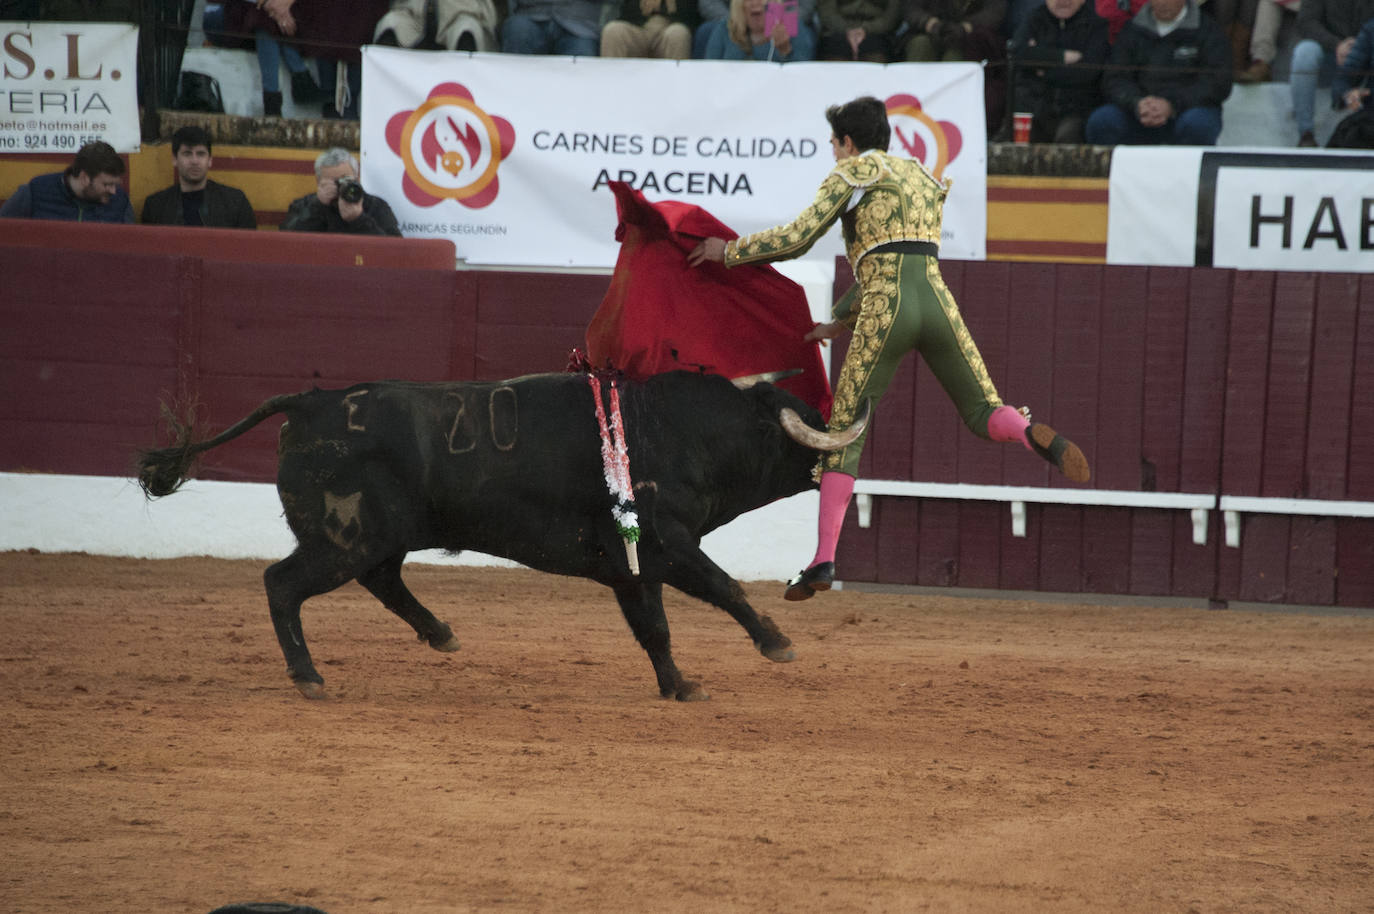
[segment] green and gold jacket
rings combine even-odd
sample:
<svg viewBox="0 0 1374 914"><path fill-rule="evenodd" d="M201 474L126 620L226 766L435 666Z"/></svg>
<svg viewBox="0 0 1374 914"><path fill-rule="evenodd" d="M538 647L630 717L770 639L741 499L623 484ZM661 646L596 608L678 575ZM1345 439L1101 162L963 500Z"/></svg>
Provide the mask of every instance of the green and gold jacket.
<svg viewBox="0 0 1374 914"><path fill-rule="evenodd" d="M793 259L808 251L838 219L841 223L847 256L855 270L863 257L878 246L895 241L941 242L942 208L952 182L937 180L920 161L901 158L874 149L838 162L821 185L813 202L792 222L727 242L724 260L726 266ZM855 192L861 195L857 205L849 205Z"/></svg>

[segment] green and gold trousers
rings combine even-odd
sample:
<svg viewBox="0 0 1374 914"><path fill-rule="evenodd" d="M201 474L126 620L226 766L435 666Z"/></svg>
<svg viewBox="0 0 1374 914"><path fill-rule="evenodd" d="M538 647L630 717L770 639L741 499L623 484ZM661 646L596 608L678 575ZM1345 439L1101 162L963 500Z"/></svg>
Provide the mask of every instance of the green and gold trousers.
<svg viewBox="0 0 1374 914"><path fill-rule="evenodd" d="M874 411L906 354L914 349L920 353L956 407L963 422L974 434L987 439L988 416L1002 403L981 356L940 273L937 256L890 253L870 253L859 261L856 305L849 296L837 303L835 317L851 327L853 334L835 391L829 427L833 430L847 429L866 400ZM821 469L855 476L868 432L846 448L823 455Z"/></svg>

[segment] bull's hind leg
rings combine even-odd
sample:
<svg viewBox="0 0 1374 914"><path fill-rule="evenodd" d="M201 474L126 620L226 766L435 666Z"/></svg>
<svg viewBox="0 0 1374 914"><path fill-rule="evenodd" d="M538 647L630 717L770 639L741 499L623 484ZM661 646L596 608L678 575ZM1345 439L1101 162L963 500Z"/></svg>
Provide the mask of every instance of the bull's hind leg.
<svg viewBox="0 0 1374 914"><path fill-rule="evenodd" d="M264 579L273 625L286 662L289 677L304 696L311 699L324 697L323 679L316 670L305 642L301 622L301 606L306 599L331 591L354 577L356 572L316 555L308 555L299 547L292 555L266 568Z"/></svg>
<svg viewBox="0 0 1374 914"><path fill-rule="evenodd" d="M387 559L374 568L358 576L357 581L370 592L386 607L408 623L416 632L419 640L424 641L436 650L443 652L459 651L460 644L447 624L439 620L413 596L401 578L401 570L405 552Z"/></svg>
<svg viewBox="0 0 1374 914"><path fill-rule="evenodd" d="M668 625L662 602L662 586L657 583L636 583L615 587L614 591L623 613L635 637L648 654L655 671L661 695L683 701L706 700L709 696L698 683L684 679L672 658Z"/></svg>
<svg viewBox="0 0 1374 914"><path fill-rule="evenodd" d="M789 662L795 659L792 643L767 615L759 615L746 600L742 587L700 550L699 546L684 533L668 546L674 559L666 571L665 582L686 594L722 608L745 629L762 655L776 662ZM660 534L667 544L667 525L660 524Z"/></svg>

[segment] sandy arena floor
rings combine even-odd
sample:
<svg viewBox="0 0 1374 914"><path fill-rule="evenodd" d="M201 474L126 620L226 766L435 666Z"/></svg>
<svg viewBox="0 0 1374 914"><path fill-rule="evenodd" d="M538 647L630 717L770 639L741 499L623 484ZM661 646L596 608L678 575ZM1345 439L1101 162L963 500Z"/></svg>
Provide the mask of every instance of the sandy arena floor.
<svg viewBox="0 0 1374 914"><path fill-rule="evenodd" d="M287 681L260 584L265 563L200 559L165 561L0 553L0 760L0 910L12 912L205 912L231 901L300 902L337 914L356 912L684 912L1350 912L1374 910L1374 616L1065 605L1024 601L833 592L801 605L783 602L778 584L747 586L751 600L794 640L799 660L782 666L763 659L726 614L672 593L668 609L679 666L712 694L712 701L685 705L659 699L650 667L606 590L588 582L521 571L415 566L409 584L464 643L458 654L435 653L355 584L306 604L303 623L332 699L309 703Z"/></svg>

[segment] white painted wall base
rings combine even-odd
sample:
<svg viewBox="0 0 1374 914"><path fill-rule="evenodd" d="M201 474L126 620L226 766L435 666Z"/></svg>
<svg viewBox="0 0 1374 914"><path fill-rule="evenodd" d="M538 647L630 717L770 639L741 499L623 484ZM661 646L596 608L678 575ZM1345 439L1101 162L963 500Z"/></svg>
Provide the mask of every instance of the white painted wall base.
<svg viewBox="0 0 1374 914"><path fill-rule="evenodd" d="M176 494L149 502L132 478L0 473L0 551L32 548L44 552L73 552L145 558L167 558L204 555L225 558L277 559L289 554L296 544L283 518L274 485L191 480ZM789 498L749 514L710 534L703 542L704 551L738 580L784 580L808 563L814 551L818 494L813 491ZM514 568L514 563L478 553L464 553L457 557L435 550L412 553L409 561L425 564L495 565Z"/></svg>

